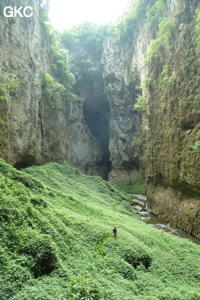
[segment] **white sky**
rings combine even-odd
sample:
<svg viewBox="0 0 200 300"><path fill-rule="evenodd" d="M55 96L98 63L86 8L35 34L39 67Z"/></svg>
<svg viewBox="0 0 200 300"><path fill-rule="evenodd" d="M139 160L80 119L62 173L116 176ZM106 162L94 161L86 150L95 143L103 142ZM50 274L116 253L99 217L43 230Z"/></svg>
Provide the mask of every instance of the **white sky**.
<svg viewBox="0 0 200 300"><path fill-rule="evenodd" d="M130 0L50 0L50 21L54 28L60 30L72 27L73 25L77 25L83 22L87 21L98 24L103 24L108 23L115 22L120 15L127 7Z"/></svg>

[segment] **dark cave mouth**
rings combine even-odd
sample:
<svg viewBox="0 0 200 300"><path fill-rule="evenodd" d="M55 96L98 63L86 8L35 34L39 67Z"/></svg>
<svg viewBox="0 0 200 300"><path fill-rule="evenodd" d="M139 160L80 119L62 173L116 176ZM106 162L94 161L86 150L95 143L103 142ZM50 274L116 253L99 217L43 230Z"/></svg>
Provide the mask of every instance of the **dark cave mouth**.
<svg viewBox="0 0 200 300"><path fill-rule="evenodd" d="M23 169L36 165L36 160L34 156L30 155L24 155L19 161L15 163L14 167L19 170Z"/></svg>
<svg viewBox="0 0 200 300"><path fill-rule="evenodd" d="M100 146L101 152L102 153L101 158L97 163L97 167L101 170L101 175L103 179L108 180L109 173L111 169L110 155L109 146L109 138L110 140L109 131L109 126L110 110L107 101L100 101L95 103L94 101L87 101L84 103L83 110L84 116L88 127L92 135L98 142Z"/></svg>

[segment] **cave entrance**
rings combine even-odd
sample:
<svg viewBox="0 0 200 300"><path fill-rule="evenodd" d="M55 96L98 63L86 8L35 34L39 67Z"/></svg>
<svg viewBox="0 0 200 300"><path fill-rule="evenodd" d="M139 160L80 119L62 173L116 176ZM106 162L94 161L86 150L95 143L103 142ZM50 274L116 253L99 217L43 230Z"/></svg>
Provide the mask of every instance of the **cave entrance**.
<svg viewBox="0 0 200 300"><path fill-rule="evenodd" d="M101 150L101 159L97 162L97 166L103 179L108 180L108 176L111 169L110 155L109 148L109 127L110 111L109 106L107 100L97 99L93 100L89 99L84 102L83 109L84 116L89 129L91 133L99 143Z"/></svg>
<svg viewBox="0 0 200 300"><path fill-rule="evenodd" d="M24 169L31 166L35 165L36 161L34 156L30 155L26 155L22 157L14 166L15 168L19 170Z"/></svg>

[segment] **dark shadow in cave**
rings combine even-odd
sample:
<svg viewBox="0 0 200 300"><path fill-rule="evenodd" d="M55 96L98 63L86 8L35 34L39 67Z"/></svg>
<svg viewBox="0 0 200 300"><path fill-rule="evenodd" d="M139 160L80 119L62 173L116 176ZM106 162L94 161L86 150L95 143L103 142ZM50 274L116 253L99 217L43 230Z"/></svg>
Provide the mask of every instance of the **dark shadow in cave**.
<svg viewBox="0 0 200 300"><path fill-rule="evenodd" d="M97 162L97 166L101 171L101 175L103 179L108 180L108 176L111 169L110 155L109 148L109 125L110 111L108 103L106 99L95 99L95 101L91 99L87 99L84 103L83 107L83 111L85 119L90 130L92 134L96 139L98 141L101 148L102 154L101 160Z"/></svg>
<svg viewBox="0 0 200 300"><path fill-rule="evenodd" d="M26 155L22 157L14 166L15 168L19 170L24 169L31 166L35 165L36 163L35 157L31 155Z"/></svg>

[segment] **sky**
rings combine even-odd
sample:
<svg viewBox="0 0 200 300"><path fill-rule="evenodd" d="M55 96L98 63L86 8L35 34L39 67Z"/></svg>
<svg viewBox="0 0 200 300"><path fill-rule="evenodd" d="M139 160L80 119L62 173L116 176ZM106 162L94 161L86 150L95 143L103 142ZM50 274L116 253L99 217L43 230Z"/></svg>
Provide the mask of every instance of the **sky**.
<svg viewBox="0 0 200 300"><path fill-rule="evenodd" d="M53 27L57 29L57 30L61 30L69 28L73 26L73 25L77 25L83 22L87 21L98 24L105 24L115 22L120 15L127 7L130 0L50 0L50 21Z"/></svg>

